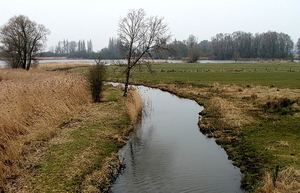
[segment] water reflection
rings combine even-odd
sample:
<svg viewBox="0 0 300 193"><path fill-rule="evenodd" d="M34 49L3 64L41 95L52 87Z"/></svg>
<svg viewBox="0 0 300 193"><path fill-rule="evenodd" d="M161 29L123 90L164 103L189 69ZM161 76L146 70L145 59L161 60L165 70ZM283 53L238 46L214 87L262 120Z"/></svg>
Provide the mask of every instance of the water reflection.
<svg viewBox="0 0 300 193"><path fill-rule="evenodd" d="M113 187L114 192L217 192L242 192L239 188L241 175L239 170L235 168L227 158L225 151L215 144L214 139L208 139L200 133L197 125L198 117L198 112L204 109L193 101L179 98L168 93L155 89L151 89L144 87L138 87L144 101L145 106L142 121L140 127L136 132L131 135L132 139L128 143L119 153L125 158L126 170L117 180Z"/></svg>

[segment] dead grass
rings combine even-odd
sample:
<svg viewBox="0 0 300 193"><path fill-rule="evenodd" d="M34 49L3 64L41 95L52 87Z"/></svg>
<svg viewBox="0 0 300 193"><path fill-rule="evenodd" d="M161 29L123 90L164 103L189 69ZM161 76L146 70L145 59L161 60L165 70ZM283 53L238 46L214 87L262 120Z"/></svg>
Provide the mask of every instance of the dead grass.
<svg viewBox="0 0 300 193"><path fill-rule="evenodd" d="M224 124L225 123L229 125L229 126L234 128L244 126L242 125L248 124L254 121L255 120L251 117L246 115L241 108L240 108L232 102L223 98L219 97L213 97L211 100L211 106L208 108L218 109L219 115L220 113L220 118Z"/></svg>
<svg viewBox="0 0 300 193"><path fill-rule="evenodd" d="M43 141L31 142L30 147L34 148L37 144L39 147L29 155L23 165L25 169L22 171L22 175L11 183L8 192L103 192L108 191L111 183L116 178L123 166L116 153L119 147L125 144L128 132L134 123L129 118L129 110L132 115L138 115L142 109L137 108L141 102L140 98L135 90L130 90L129 94L127 98L123 98L121 90L109 86L105 88L103 102L99 103L90 103L84 106L81 111L75 114L60 126L56 136L47 141ZM139 112L132 112L134 108ZM135 96L136 101L131 96Z"/></svg>
<svg viewBox="0 0 300 193"><path fill-rule="evenodd" d="M4 187L7 179L16 178L19 174L19 168L21 157L26 156L28 152L25 145L34 140L45 140L52 137L56 134L56 127L51 127L60 123L75 111L80 111L81 106L90 102L91 98L86 86L86 82L83 77L69 74L54 72L47 72L34 70L30 71L7 69L0 69L0 75L3 79L0 83L0 151L0 189Z"/></svg>
<svg viewBox="0 0 300 193"><path fill-rule="evenodd" d="M299 193L300 191L300 170L292 166L290 166L278 172L279 173L273 172L267 172L263 180L264 187L260 188L255 192L260 193Z"/></svg>
<svg viewBox="0 0 300 193"><path fill-rule="evenodd" d="M126 99L125 105L126 104L127 111L130 117L130 119L132 122L133 123L137 123L140 117L140 114L142 110L142 100L140 95L137 90L133 89L134 88L129 88L130 92L127 94L129 95Z"/></svg>
<svg viewBox="0 0 300 193"><path fill-rule="evenodd" d="M54 62L50 62L48 63L40 63L35 69L41 70L52 71L56 70L65 69L81 67L87 67L91 65L91 63L89 62L72 62L60 63Z"/></svg>

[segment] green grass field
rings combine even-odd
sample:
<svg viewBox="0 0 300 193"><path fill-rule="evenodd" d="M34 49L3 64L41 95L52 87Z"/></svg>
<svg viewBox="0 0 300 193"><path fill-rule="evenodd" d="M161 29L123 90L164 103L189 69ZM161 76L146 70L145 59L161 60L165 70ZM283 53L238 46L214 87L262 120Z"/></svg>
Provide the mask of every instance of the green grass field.
<svg viewBox="0 0 300 193"><path fill-rule="evenodd" d="M174 69L179 70L187 70L185 71L194 70L192 71L199 70L232 70L236 69L245 70L252 70L263 71L267 70L271 71L290 70L295 70L299 71L300 69L300 64L295 62L289 62L283 63L276 62L272 63L161 63L153 64L152 67L153 70L170 70Z"/></svg>
<svg viewBox="0 0 300 193"><path fill-rule="evenodd" d="M220 84L252 85L259 85L276 87L281 88L300 88L300 63L240 63L242 64L234 63L224 64L216 63L218 64L206 63L196 63L192 64L186 63L173 64L169 63L163 63L161 64L153 64L152 69L155 73L143 72L147 68L136 69L134 73L132 73L132 80L138 81L142 81L146 80L152 83L158 83L162 82L169 83L178 83L183 82L198 85L210 85L216 82ZM122 79L125 76L120 73L112 73L109 77ZM111 66L109 69L110 72L114 71L121 71L125 68ZM142 73L138 71L142 69Z"/></svg>

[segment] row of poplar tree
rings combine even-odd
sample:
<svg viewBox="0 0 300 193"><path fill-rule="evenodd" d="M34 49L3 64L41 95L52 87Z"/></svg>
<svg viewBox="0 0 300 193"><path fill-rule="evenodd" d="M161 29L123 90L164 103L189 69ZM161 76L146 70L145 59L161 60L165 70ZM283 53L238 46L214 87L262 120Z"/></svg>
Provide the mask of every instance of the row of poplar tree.
<svg viewBox="0 0 300 193"><path fill-rule="evenodd" d="M90 56L94 54L92 40L84 41L86 40L73 41L69 41L64 39L64 40L58 42L58 44L54 47L52 47L49 49L48 56L60 56L77 57L88 58L88 56Z"/></svg>

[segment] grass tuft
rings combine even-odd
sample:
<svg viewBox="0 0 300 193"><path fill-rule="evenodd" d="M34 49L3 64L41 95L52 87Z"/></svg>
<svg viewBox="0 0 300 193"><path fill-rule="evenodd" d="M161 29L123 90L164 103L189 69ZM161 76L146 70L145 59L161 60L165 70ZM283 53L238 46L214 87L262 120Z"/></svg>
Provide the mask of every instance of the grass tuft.
<svg viewBox="0 0 300 193"><path fill-rule="evenodd" d="M290 166L285 168L281 170L280 171L276 170L269 172L266 173L263 179L263 184L265 184L263 187L258 189L257 192L260 193L287 193L287 192L291 193L295 192L295 193L299 192L300 182L300 170L295 168L294 166Z"/></svg>
<svg viewBox="0 0 300 193"><path fill-rule="evenodd" d="M286 97L282 98L283 97L277 98L276 97L272 100L267 101L265 105L263 106L265 111L265 112L278 113L282 115L284 115L290 113L291 113L292 107L293 104L297 102Z"/></svg>

